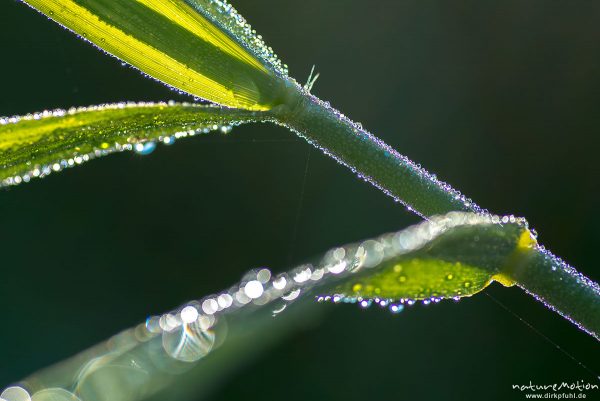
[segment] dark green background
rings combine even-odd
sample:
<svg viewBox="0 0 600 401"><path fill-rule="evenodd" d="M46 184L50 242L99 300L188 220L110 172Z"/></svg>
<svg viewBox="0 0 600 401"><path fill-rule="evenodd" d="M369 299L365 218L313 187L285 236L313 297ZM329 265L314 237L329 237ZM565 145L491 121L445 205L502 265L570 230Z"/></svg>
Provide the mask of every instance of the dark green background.
<svg viewBox="0 0 600 401"><path fill-rule="evenodd" d="M162 312L187 300L229 287L249 268L267 266L279 271L334 246L401 228L419 219L280 127L259 125L236 128L229 136L216 135L180 141L174 147L161 146L149 157L123 153L0 193L0 251L0 387L96 343L154 313ZM592 278L598 280L599 173L597 137L600 126L600 3L596 1L425 1L253 0L234 3L290 67L291 75L304 82L313 62L321 75L313 91L401 151L493 212L527 216L545 245ZM306 329L240 371L213 395L214 400L254 399L319 400L496 400L523 399L510 385L582 380L598 383L600 349L597 342L516 288L505 289L495 284L486 291L524 319L524 323L483 294L459 302L412 308L395 317L377 308L365 311L353 306L325 306L333 310L321 323ZM128 100L185 99L106 56L14 0L3 0L0 6L1 92L0 115L21 114L42 109ZM305 191L301 190L308 152L310 156ZM549 342L546 337L573 356L574 361ZM301 203L296 236L295 221Z"/></svg>

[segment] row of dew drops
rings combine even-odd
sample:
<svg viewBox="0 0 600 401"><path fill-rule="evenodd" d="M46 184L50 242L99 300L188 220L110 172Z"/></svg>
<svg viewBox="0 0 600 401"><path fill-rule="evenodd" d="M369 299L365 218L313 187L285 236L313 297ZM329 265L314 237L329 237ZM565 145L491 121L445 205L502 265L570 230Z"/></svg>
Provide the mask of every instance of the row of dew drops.
<svg viewBox="0 0 600 401"><path fill-rule="evenodd" d="M272 316L277 316L304 293L315 292L328 292L328 288L336 282L365 269L373 268L388 260L421 248L433 239L454 227L468 225L513 223L526 226L525 220L512 217L486 216L460 212L453 212L394 233L388 234L358 243L335 248L327 252L317 264L303 264L288 272L275 275L267 268L254 269L247 273L239 283L225 291L192 301L173 311L157 316L151 316L137 330L143 333L137 336L141 339L148 339L161 335L164 351L173 358L187 362L193 362L205 356L217 342L222 343L223 339L218 340L213 329L217 327L220 319L250 307L270 306ZM317 301L349 302L357 302L364 307L376 303L381 306L386 306L393 312L402 311L404 301L409 305L415 304L411 299L396 303L391 299L367 299L347 297L343 294L334 295L316 295ZM440 298L429 302L439 302Z"/></svg>
<svg viewBox="0 0 600 401"><path fill-rule="evenodd" d="M333 287L336 283L358 272L375 267L388 260L421 248L433 239L455 227L488 224L516 224L528 228L525 219L508 216L494 216L460 212L452 212L442 216L434 216L429 220L394 233L385 234L377 238L332 249L327 252L318 263L301 265L286 273L274 274L267 268L254 269L247 273L240 282L227 290L188 303L170 312L150 317L143 323L114 337L128 336L128 341L110 339L109 344L135 343L124 348L122 352L127 354L133 348L152 342L161 346L146 348L155 354L160 350L160 355L152 355L153 367L158 364L157 358L163 362L168 359L190 365L202 359L226 340L227 332L227 321L240 313L251 313L258 310L266 311L275 317L296 301L312 294L320 302L330 301L336 303L356 303L365 308L374 304L387 308L393 313L400 313L406 305L412 305L416 302L410 299L396 300L390 299L349 297L344 294L331 294L328 289ZM0 395L0 401L97 401L92 397L85 397L85 380L98 369L97 365L86 363L79 373L75 393L59 388L42 389L31 397L24 387L14 386L7 389ZM444 299L438 297L434 299L423 300L423 304L436 303ZM147 372L153 371L141 362L139 366Z"/></svg>
<svg viewBox="0 0 600 401"><path fill-rule="evenodd" d="M267 46L263 40L262 36L257 33L245 19L244 17L240 15L234 7L226 1L222 0L201 0L196 2L196 9L208 17L213 21L229 32L247 48L268 65L283 78L288 78L288 66L282 63L271 47Z"/></svg>
<svg viewBox="0 0 600 401"><path fill-rule="evenodd" d="M42 178L56 172L79 165L94 159L111 154L128 151L132 151L140 155L150 155L156 148L158 143L171 146L176 140L216 131L227 135L237 123L231 122L225 125L209 124L200 128L182 130L169 135L160 135L155 139L142 139L134 137L127 138L126 143L117 142L113 144L103 143L91 152L82 154L75 154L71 157L54 161L43 165L34 165L28 171L3 179L0 183L0 188L12 186L30 182L32 178ZM173 101L167 102L125 102L84 107L74 107L67 110L59 109L33 113L22 116L0 117L0 126L17 123L23 121L39 120L53 117L58 118L86 112L116 109L165 106L195 106L190 103L177 103ZM210 107L205 104L201 107Z"/></svg>
<svg viewBox="0 0 600 401"><path fill-rule="evenodd" d="M464 210L479 214L491 215L487 210L480 207L475 202L447 183L439 179L436 175L431 173L418 164L401 154L383 141L363 128L362 123L353 121L340 111L331 106L328 101L324 101L312 95L306 86L302 92L315 103L321 106L327 110L339 120L352 129L357 137L366 142L368 142L383 150L381 154L394 159L405 168L422 179L432 189L439 188L457 203L463 206ZM416 210L408 203L381 185L373 178L364 174L351 165L345 162L342 157L332 153L329 149L323 147L308 138L301 132L290 126L283 124L288 128L307 141L340 164L348 168L360 178L374 186L387 195L393 198L395 202L402 204L408 211L417 215L426 220L429 218L417 210Z"/></svg>

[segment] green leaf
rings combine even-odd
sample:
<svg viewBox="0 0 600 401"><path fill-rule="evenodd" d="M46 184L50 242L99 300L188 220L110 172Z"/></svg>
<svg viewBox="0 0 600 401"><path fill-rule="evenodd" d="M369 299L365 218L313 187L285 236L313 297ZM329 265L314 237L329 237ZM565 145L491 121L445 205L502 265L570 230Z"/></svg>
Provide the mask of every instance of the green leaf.
<svg viewBox="0 0 600 401"><path fill-rule="evenodd" d="M358 243L332 249L319 260L276 275L264 268L248 272L240 282L228 289L188 303L170 312L149 318L146 322L126 331L67 361L33 375L21 384L30 393L48 396L68 391L85 401L129 401L145 399L161 400L196 399L240 363L260 351L309 319L313 319L322 310L314 300L339 302L359 302L363 307L374 303L397 313L416 299L430 301L471 295L502 275L530 253L535 243L524 220L453 212L401 231ZM413 298L403 287L412 282L415 287L430 288L427 295L417 294ZM372 294L360 294L353 289L358 279L365 288L372 285ZM454 288L445 281L449 273L455 275L460 284ZM396 285L400 273L405 273L408 280ZM396 271L397 264L402 264L406 270ZM376 288L385 290L378 295Z"/></svg>
<svg viewBox="0 0 600 401"><path fill-rule="evenodd" d="M31 114L20 117L0 118L0 187L26 182L35 177L43 177L53 172L77 165L97 157L120 151L136 150L142 153L152 150L153 140L171 144L175 139L220 129L226 133L233 125L265 119L263 114L256 112L193 104L159 103L119 103L64 110L57 110Z"/></svg>
<svg viewBox="0 0 600 401"><path fill-rule="evenodd" d="M509 224L502 225L497 217L452 212L447 215L445 219L435 218L435 223L423 224L400 232L392 236L385 236L376 241L366 242L362 247L372 249L371 256L377 247L381 256L377 261L377 268L371 271L366 271L336 287L333 292L343 294L345 298L396 300L411 302L423 299L427 302L450 298L455 299L475 294L488 286L491 282L496 281L506 286L514 285L511 275L511 268L534 248L536 242L527 228L525 220L507 216L503 219ZM493 219L497 219L498 223L494 223Z"/></svg>
<svg viewBox="0 0 600 401"><path fill-rule="evenodd" d="M181 91L227 106L255 110L267 110L280 103L287 86L286 71L274 54L252 30L242 17L227 3L208 0L59 0L24 0L24 2L113 56L125 61L152 77Z"/></svg>

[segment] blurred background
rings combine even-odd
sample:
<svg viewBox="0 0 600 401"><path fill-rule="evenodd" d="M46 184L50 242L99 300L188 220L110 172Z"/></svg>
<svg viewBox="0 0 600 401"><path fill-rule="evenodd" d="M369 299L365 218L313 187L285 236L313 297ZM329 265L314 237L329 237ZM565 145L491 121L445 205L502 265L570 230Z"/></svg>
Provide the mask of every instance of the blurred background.
<svg viewBox="0 0 600 401"><path fill-rule="evenodd" d="M282 128L263 124L236 128L227 136L215 134L178 141L173 147L159 146L152 155L119 154L0 193L0 314L0 388L97 343L122 330L181 303L231 286L249 269L265 265L279 272L335 246L395 230L420 221L393 201ZM292 76L304 83L313 64L321 75L312 91L490 211L527 217L545 245L597 282L600 278L595 251L598 241L600 195L597 134L600 129L600 3L555 1L429 1L253 0L233 3L288 65ZM208 397L212 400L260 399L313 400L496 400L525 399L510 388L515 384L583 381L598 383L600 351L599 343L516 288L505 289L494 283L486 292L505 306L506 310L484 293L466 300L409 308L397 316L376 308L364 310L352 305L327 305L331 312L245 366ZM22 114L45 109L130 100L188 100L105 55L15 0L0 3L1 92L0 115Z"/></svg>

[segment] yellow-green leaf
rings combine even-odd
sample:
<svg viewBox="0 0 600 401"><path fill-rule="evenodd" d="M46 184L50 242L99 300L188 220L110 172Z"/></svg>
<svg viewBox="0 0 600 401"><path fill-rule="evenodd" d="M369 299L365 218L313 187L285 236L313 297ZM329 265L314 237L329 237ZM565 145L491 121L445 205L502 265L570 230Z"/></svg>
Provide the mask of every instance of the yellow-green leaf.
<svg viewBox="0 0 600 401"><path fill-rule="evenodd" d="M186 1L178 0L23 0L28 4L62 25L114 56L129 63L152 77L184 92L227 106L255 110L267 110L278 104L286 88L285 71L270 48L266 47L260 38L256 37L247 23L226 3L207 0Z"/></svg>
<svg viewBox="0 0 600 401"><path fill-rule="evenodd" d="M500 224L500 218L495 225L491 216L457 213L451 213L433 223L427 223L404 230L394 235L388 235L367 242L361 246L367 257L376 259L377 265L373 268L368 267L351 279L336 287L333 292L349 299L374 299L411 302L421 300L428 302L448 298L458 298L472 295L480 291L495 280L508 287L514 284L511 278L511 271L520 260L522 255L530 251L536 243L523 220L507 216L505 225Z"/></svg>
<svg viewBox="0 0 600 401"><path fill-rule="evenodd" d="M134 150L143 153L152 149L153 141L172 143L175 139L217 129L229 130L232 125L259 120L263 118L258 112L195 104L157 103L119 103L66 110L57 110L31 114L20 117L0 118L0 187L26 182L35 177L42 177L56 171L77 165L94 158L118 151Z"/></svg>

